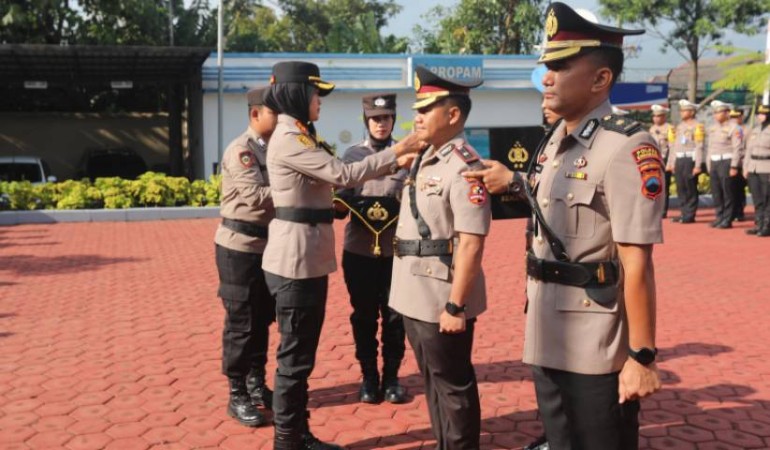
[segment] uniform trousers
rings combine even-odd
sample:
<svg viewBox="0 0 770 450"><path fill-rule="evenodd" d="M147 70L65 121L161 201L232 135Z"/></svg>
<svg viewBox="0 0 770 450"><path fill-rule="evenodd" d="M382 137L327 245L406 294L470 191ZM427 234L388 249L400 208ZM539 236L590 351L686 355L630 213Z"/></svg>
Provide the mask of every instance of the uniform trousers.
<svg viewBox="0 0 770 450"><path fill-rule="evenodd" d="M748 184L752 195L752 199L755 207L755 220L758 224L765 223L770 223L770 173L748 173Z"/></svg>
<svg viewBox="0 0 770 450"><path fill-rule="evenodd" d="M672 177L673 173L666 171L664 175L665 179L665 190L664 188L665 200L663 214L664 219L667 216L669 207L670 199L670 189Z"/></svg>
<svg viewBox="0 0 770 450"><path fill-rule="evenodd" d="M698 203L697 178L691 174L695 166L693 158L682 157L676 159L675 166L675 174L677 189L677 193L680 200L680 209L682 218L689 220L694 219L697 211Z"/></svg>
<svg viewBox="0 0 770 450"><path fill-rule="evenodd" d="M266 363L269 337L269 326L275 319L275 302L266 285L264 273L261 268L262 254L241 252L215 245L215 256L220 282L218 293L222 300L225 311L225 317L223 333L223 346L222 373L229 377L245 377L253 367L263 371Z"/></svg>
<svg viewBox="0 0 770 450"><path fill-rule="evenodd" d="M382 352L385 359L403 360L405 349L405 333L402 316L388 306L392 273L393 257L368 257L344 251L342 261L344 276L353 309L350 319L356 347L356 358L360 361L376 359L378 355L377 333L378 329L378 318L382 317Z"/></svg>
<svg viewBox="0 0 770 450"><path fill-rule="evenodd" d="M479 449L480 442L480 402L475 373L471 360L475 319L467 320L465 332L454 334L439 333L439 323L428 323L404 316L406 334L413 349L419 370L423 376L432 430L437 442L436 450Z"/></svg>
<svg viewBox="0 0 770 450"><path fill-rule="evenodd" d="M716 221L720 222L725 221L731 221L733 212L734 196L734 192L732 184L732 179L729 175L731 161L727 160L721 161L712 161L709 173L710 179L710 183L715 210Z"/></svg>
<svg viewBox="0 0 770 450"><path fill-rule="evenodd" d="M735 178L734 176L731 183L733 190L733 199L734 199L732 215L732 219L743 219L745 216L744 211L746 204L746 192L747 180L740 172Z"/></svg>
<svg viewBox="0 0 770 450"><path fill-rule="evenodd" d="M626 402L620 406L618 402L618 372L599 375L587 375L536 366L532 366L538 407L545 430L550 450L638 450L638 415L640 406L638 401Z"/></svg>
<svg viewBox="0 0 770 450"><path fill-rule="evenodd" d="M273 420L276 427L288 431L304 430L307 422L308 385L307 381L315 365L317 348L324 319L328 287L328 276L304 279L292 279L265 272L266 281L271 293L275 296L278 327L280 334L280 342L276 355L277 367L274 384L273 405Z"/></svg>

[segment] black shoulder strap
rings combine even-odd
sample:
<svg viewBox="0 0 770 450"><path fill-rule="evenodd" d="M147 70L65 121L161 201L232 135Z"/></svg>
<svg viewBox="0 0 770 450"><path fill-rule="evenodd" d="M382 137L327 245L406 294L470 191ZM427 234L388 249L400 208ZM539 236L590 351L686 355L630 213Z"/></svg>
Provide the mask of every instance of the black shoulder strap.
<svg viewBox="0 0 770 450"><path fill-rule="evenodd" d="M601 120L600 125L603 128L607 130L630 136L642 130L641 123L615 114L611 114L606 116Z"/></svg>
<svg viewBox="0 0 770 450"><path fill-rule="evenodd" d="M416 193L417 173L423 157L427 150L422 150L414 161L409 176L410 178L409 193L411 214L417 223L419 233L423 239L431 239L431 230L421 215L417 207L416 198Z"/></svg>
<svg viewBox="0 0 770 450"><path fill-rule="evenodd" d="M540 155L556 129L561 122L561 118L551 128L542 139L531 161L527 171L526 179L523 184L526 197L529 202L535 218L543 233L556 259L563 262L570 262L569 256L566 252L564 245L558 238L550 227L546 222L532 191L529 182Z"/></svg>

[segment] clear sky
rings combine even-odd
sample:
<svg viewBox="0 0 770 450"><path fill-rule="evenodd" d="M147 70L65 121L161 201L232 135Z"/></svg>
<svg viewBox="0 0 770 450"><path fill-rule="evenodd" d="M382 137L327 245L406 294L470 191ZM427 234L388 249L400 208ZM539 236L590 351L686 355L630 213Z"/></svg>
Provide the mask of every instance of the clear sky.
<svg viewBox="0 0 770 450"><path fill-rule="evenodd" d="M660 49L662 41L649 35L627 38L627 43L641 46L642 50L638 58L629 59L626 63L626 80L631 81L642 81L658 74L665 74L671 69L686 62L679 54L670 49L665 53L661 53ZM397 0L403 8L401 13L392 19L389 25L383 32L403 36L412 36L412 28L422 20L421 16L435 6L441 4L447 6L457 4L457 0ZM727 40L737 47L761 51L765 49L767 36L763 33L750 37L728 32ZM565 2L576 8L583 8L593 11L598 17L599 9L598 0L569 0ZM712 53L705 56L716 56Z"/></svg>

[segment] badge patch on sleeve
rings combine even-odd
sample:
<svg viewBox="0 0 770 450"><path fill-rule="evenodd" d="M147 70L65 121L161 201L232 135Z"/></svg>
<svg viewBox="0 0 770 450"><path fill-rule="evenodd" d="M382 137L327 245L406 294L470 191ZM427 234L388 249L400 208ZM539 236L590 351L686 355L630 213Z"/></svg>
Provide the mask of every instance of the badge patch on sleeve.
<svg viewBox="0 0 770 450"><path fill-rule="evenodd" d="M255 163L256 162L256 158L254 154L250 151L247 150L240 153L239 154L239 159L241 163L244 167L248 168L252 167Z"/></svg>
<svg viewBox="0 0 770 450"><path fill-rule="evenodd" d="M634 158L641 176L642 185L641 188L642 194L647 198L653 200L660 196L664 191L664 185L663 164L658 150L655 147L648 145L638 147L631 152Z"/></svg>
<svg viewBox="0 0 770 450"><path fill-rule="evenodd" d="M315 145L313 141L307 136L303 134L297 135L297 139L304 147L309 148L315 147Z"/></svg>
<svg viewBox="0 0 770 450"><path fill-rule="evenodd" d="M477 205L482 205L486 203L487 198L487 194L485 188L479 181L475 180L470 182L471 185L469 191L468 197L470 202Z"/></svg>

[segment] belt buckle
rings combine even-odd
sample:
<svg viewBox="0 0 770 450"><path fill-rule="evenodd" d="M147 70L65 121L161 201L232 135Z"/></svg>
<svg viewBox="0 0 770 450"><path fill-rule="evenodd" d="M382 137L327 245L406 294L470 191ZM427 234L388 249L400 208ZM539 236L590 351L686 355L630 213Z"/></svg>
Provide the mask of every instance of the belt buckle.
<svg viewBox="0 0 770 450"><path fill-rule="evenodd" d="M453 254L454 246L454 240L452 239L448 239L448 252L449 254Z"/></svg>
<svg viewBox="0 0 770 450"><path fill-rule="evenodd" d="M596 271L596 274L597 280L600 284L604 284L606 280L606 275L604 265L604 263L598 263L598 267Z"/></svg>

